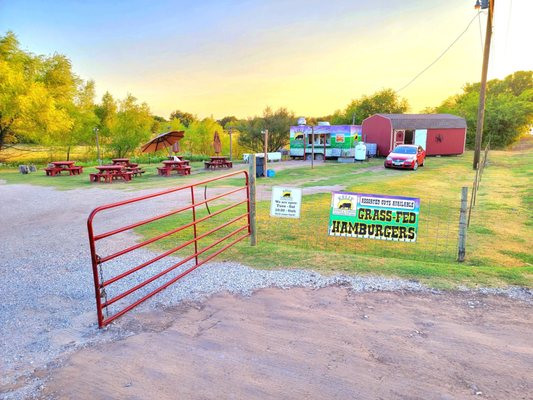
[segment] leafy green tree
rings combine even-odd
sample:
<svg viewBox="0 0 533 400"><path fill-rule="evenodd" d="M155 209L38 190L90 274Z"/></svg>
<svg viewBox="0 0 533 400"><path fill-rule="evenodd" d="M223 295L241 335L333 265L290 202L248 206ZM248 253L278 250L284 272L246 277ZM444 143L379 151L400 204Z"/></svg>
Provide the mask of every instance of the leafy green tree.
<svg viewBox="0 0 533 400"><path fill-rule="evenodd" d="M185 150L192 154L197 154L210 155L214 153L213 141L215 132L216 130L219 134L224 152L225 142L229 143L229 139L224 136L228 136L223 134L223 127L211 118L206 118L200 121L193 121L185 130L185 136L182 140Z"/></svg>
<svg viewBox="0 0 533 400"><path fill-rule="evenodd" d="M94 81L89 81L80 85L77 92L71 107L70 115L73 122L71 129L59 140L59 143L63 142L67 149L66 159L70 160L70 153L72 146L79 145L88 145L94 143L94 128L98 126L99 120L95 112L95 106L94 102L95 96L95 86Z"/></svg>
<svg viewBox="0 0 533 400"><path fill-rule="evenodd" d="M383 89L369 96L365 95L358 99L353 100L348 105L344 111L336 111L331 119L333 124L361 124L363 120L374 114L381 113L405 113L409 108L407 100L402 98L392 89Z"/></svg>
<svg viewBox="0 0 533 400"><path fill-rule="evenodd" d="M171 120L175 119L179 119L185 127L189 127L189 126L192 122L197 121L197 117L196 116L192 114L187 112L183 112L179 110L173 111L170 115L169 119Z"/></svg>
<svg viewBox="0 0 533 400"><path fill-rule="evenodd" d="M180 120L176 118L166 122L165 128L161 131L184 131L187 129L184 125Z"/></svg>
<svg viewBox="0 0 533 400"><path fill-rule="evenodd" d="M109 138L112 130L117 120L118 107L117 103L113 97L110 93L106 91L102 98L102 102L95 107L95 113L99 119L99 123L98 127L102 136L105 138Z"/></svg>
<svg viewBox="0 0 533 400"><path fill-rule="evenodd" d="M43 137L70 129L72 122L64 105L63 101L68 95L60 91L59 74L54 67L58 65L63 66L63 60L59 61L59 56L53 57L54 61L43 57L37 57L20 49L18 40L12 32L8 32L5 36L0 37L0 151L7 145L11 145L21 141L40 141Z"/></svg>
<svg viewBox="0 0 533 400"><path fill-rule="evenodd" d="M153 122L150 130L153 134L162 132L169 124L169 123L165 118L155 115L153 115Z"/></svg>
<svg viewBox="0 0 533 400"><path fill-rule="evenodd" d="M497 79L491 80L487 83L487 93L485 109L485 117L483 139L484 145L490 140L491 146L496 148L508 146L518 139L520 135L526 132L533 123L533 71L518 71L501 80ZM468 148L473 148L475 140L480 83L465 84L462 94L450 97L432 111L439 113L448 113L461 116L466 120L468 126L466 143Z"/></svg>
<svg viewBox="0 0 533 400"><path fill-rule="evenodd" d="M73 100L77 93L78 86L82 85L81 79L73 73L71 63L69 59L63 55L59 54L55 54L47 58L41 57L41 68L37 77L37 81L43 83L46 87L49 93L60 106L66 105Z"/></svg>
<svg viewBox="0 0 533 400"><path fill-rule="evenodd" d="M221 119L216 121L225 129L227 124L229 126L235 124L238 120L235 116L226 116Z"/></svg>
<svg viewBox="0 0 533 400"><path fill-rule="evenodd" d="M296 123L296 119L293 112L289 112L286 108L281 108L274 112L269 106L264 111L262 117L256 117L241 121L235 125L240 133L238 137L238 141L239 145L252 151L259 152L264 150L264 142L265 136L263 132L268 129L268 151L270 152L278 150L287 144L289 140L289 132L290 126Z"/></svg>
<svg viewBox="0 0 533 400"><path fill-rule="evenodd" d="M130 94L120 103L119 111L116 116L116 120L110 130L110 142L108 146L116 157L124 157L136 149L150 138L150 129L152 125L153 119L147 103L137 104L137 99Z"/></svg>

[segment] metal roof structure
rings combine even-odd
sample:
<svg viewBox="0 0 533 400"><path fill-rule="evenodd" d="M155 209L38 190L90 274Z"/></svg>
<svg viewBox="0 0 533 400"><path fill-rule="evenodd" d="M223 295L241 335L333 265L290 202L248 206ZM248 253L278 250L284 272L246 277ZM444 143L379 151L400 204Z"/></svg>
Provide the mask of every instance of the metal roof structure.
<svg viewBox="0 0 533 400"><path fill-rule="evenodd" d="M390 120L393 129L405 129L409 130L422 129L439 129L462 128L467 128L466 121L464 118L449 114L376 114Z"/></svg>

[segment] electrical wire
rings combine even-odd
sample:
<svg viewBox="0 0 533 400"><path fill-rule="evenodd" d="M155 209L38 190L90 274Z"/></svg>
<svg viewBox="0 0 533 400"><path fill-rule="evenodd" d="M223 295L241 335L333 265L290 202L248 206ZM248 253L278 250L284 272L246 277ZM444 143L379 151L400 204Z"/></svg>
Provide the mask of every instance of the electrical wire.
<svg viewBox="0 0 533 400"><path fill-rule="evenodd" d="M480 42L481 46L481 53L483 53L483 49L484 45L483 42L482 29L481 22L481 18L480 16L481 12L477 14L478 18L479 26Z"/></svg>
<svg viewBox="0 0 533 400"><path fill-rule="evenodd" d="M470 21L464 30L437 58L420 72L405 85L395 92L399 92L406 88L410 85L419 77L431 67L445 55L462 36L466 33L473 22L478 16L480 12L478 12Z"/></svg>
<svg viewBox="0 0 533 400"><path fill-rule="evenodd" d="M513 1L511 0L509 2L508 16L505 39L504 44L504 51L505 57L507 60L508 56L508 45L510 32L511 22L512 11Z"/></svg>

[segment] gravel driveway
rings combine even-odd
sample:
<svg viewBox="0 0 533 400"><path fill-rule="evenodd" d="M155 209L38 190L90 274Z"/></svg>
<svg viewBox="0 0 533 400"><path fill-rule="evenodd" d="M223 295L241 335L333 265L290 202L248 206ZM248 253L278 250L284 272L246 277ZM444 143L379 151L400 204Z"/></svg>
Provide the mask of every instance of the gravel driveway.
<svg viewBox="0 0 533 400"><path fill-rule="evenodd" d="M48 187L0 184L0 238L2 258L0 272L0 395L6 399L21 399L40 392L46 370L67 354L86 346L115 340L132 334L129 330L116 326L103 330L97 330L86 223L89 211L99 205L128 198L142 194L109 189L94 188L81 190L59 191ZM311 271L258 271L233 263L213 263L202 267L143 305L141 309L179 304L185 301L197 301L216 293L226 292L248 295L262 287L323 287L340 283L357 291L370 291L381 290L392 291L405 290L422 292L428 290L418 283L377 277L355 277L337 276L325 277ZM501 293L531 301L531 292L512 287L503 291L494 290L488 292ZM168 204L154 201L142 212L168 209ZM124 215L114 214L104 224L121 224ZM124 257L119 260L126 266L137 261Z"/></svg>

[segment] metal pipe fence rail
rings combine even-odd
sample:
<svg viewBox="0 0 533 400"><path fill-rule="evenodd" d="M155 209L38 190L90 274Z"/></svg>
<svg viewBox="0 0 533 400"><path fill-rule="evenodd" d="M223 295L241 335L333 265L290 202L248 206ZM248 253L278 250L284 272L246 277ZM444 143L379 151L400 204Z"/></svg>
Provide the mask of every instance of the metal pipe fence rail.
<svg viewBox="0 0 533 400"><path fill-rule="evenodd" d="M219 177L151 194L97 207L89 215L87 222L99 328L103 327L174 283L197 268L247 237L251 235L249 178L247 171L237 171ZM211 183L218 184L228 182L229 186L214 188L212 197L207 196L207 185ZM122 226L109 228L109 222L114 220L109 213L114 213ZM158 249L166 249L159 254L147 250L147 245L152 250L157 242ZM135 230L142 231L143 237L150 237L139 242ZM156 215L146 216L155 207Z"/></svg>
<svg viewBox="0 0 533 400"><path fill-rule="evenodd" d="M357 256L378 258L390 258L433 262L452 261L457 260L459 228L459 221L461 206L461 188L457 188L457 197L452 200L421 196L417 242L406 242L332 236L328 236L329 209L331 201L331 193L304 194L300 219L272 218L269 213L270 200L268 192L262 192L258 199L258 213L257 220L258 242L262 245L269 242L280 244L289 252L293 250L301 250L307 259L319 260L321 257L356 256L349 262L358 263Z"/></svg>

